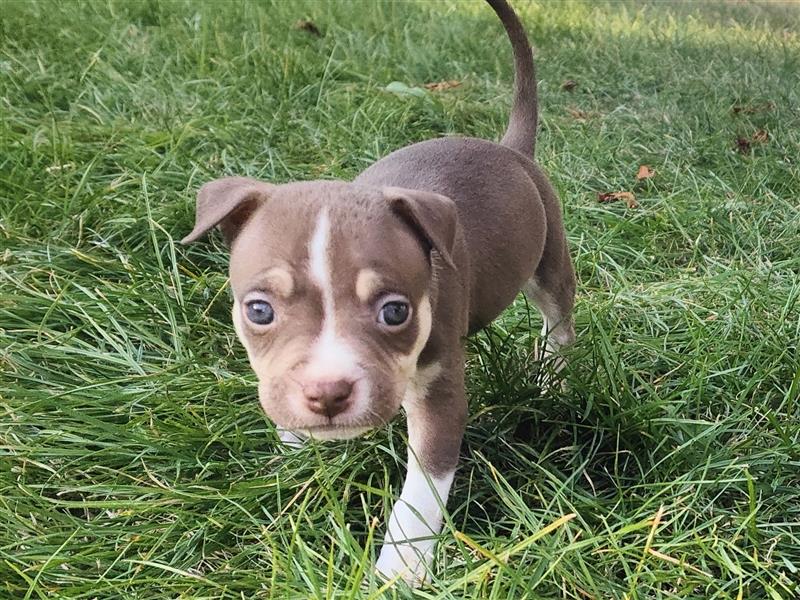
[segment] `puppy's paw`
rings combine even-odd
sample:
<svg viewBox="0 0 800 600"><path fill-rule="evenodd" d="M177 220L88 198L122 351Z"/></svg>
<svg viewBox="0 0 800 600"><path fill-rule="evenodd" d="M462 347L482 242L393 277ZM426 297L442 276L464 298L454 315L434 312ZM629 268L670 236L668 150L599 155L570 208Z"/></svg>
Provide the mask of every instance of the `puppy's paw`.
<svg viewBox="0 0 800 600"><path fill-rule="evenodd" d="M303 447L307 440L291 431L283 428L277 428L278 436L285 450L289 451L298 449Z"/></svg>
<svg viewBox="0 0 800 600"><path fill-rule="evenodd" d="M563 392L561 393L568 391L567 381L559 375L559 372L563 366L563 361L559 364L557 363L554 368L550 365L541 364L538 376L542 391Z"/></svg>
<svg viewBox="0 0 800 600"><path fill-rule="evenodd" d="M395 544L387 543L382 548L375 566L377 572L383 577L390 580L398 577L411 587L418 588L428 580L429 567L432 557L432 548L419 547L424 544L401 543Z"/></svg>

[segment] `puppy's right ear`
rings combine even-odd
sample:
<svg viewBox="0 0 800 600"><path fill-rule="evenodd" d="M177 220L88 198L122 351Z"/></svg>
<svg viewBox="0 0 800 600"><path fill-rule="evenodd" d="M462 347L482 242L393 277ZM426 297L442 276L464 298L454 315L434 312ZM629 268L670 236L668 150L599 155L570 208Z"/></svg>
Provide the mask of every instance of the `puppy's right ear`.
<svg viewBox="0 0 800 600"><path fill-rule="evenodd" d="M227 177L204 184L199 191L197 197L195 226L191 233L181 240L182 245L195 241L215 226L219 226L227 243L230 244L257 206L267 197L274 186L254 179L242 177Z"/></svg>
<svg viewBox="0 0 800 600"><path fill-rule="evenodd" d="M455 204L450 198L436 193L393 187L384 187L383 192L392 211L409 225L417 234L425 246L427 251L435 250L448 266L454 267L452 255L455 242L458 220L458 215Z"/></svg>

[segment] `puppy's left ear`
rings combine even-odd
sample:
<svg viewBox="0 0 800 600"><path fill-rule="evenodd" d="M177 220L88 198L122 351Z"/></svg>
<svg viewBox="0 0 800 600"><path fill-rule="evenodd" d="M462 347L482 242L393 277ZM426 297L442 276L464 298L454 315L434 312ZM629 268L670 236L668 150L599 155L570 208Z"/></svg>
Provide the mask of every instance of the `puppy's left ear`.
<svg viewBox="0 0 800 600"><path fill-rule="evenodd" d="M452 255L454 247L458 220L458 216L455 204L450 198L431 192L392 187L384 187L383 193L389 203L390 209L409 225L422 241L428 252L435 250L448 266L454 267Z"/></svg>
<svg viewBox="0 0 800 600"><path fill-rule="evenodd" d="M182 245L195 241L215 226L219 226L227 243L230 244L260 202L266 199L274 186L254 179L242 177L227 177L204 184L199 190L196 203L196 216L194 230L181 240Z"/></svg>

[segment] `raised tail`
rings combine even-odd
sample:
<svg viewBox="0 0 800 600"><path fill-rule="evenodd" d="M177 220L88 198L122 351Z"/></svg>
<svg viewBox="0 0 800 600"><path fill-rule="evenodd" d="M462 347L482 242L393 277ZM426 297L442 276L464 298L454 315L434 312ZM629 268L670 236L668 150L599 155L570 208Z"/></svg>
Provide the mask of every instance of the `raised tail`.
<svg viewBox="0 0 800 600"><path fill-rule="evenodd" d="M486 0L501 20L512 45L515 69L515 88L514 99L508 126L501 143L526 155L534 156L538 119L537 94L537 82L531 46L521 22L506 0Z"/></svg>

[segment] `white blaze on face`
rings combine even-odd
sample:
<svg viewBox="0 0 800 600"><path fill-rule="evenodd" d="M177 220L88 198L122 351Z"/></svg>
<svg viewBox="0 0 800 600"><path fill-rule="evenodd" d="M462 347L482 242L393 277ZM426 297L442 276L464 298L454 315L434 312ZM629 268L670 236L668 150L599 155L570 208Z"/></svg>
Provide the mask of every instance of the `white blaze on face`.
<svg viewBox="0 0 800 600"><path fill-rule="evenodd" d="M330 244L330 222L327 208L323 208L319 214L314 231L308 246L309 256L309 268L311 279L321 292L323 304L323 319L321 333L312 347L304 374L306 380L322 381L343 379L356 380L361 375L356 354L343 338L337 336Z"/></svg>
<svg viewBox="0 0 800 600"><path fill-rule="evenodd" d="M309 258L309 268L312 279L320 289L322 293L324 309L326 317L333 314L334 302L331 280L330 263L328 254L330 243L330 223L327 208L323 208L318 216L314 232L308 246Z"/></svg>

